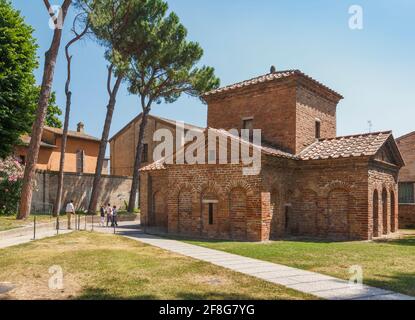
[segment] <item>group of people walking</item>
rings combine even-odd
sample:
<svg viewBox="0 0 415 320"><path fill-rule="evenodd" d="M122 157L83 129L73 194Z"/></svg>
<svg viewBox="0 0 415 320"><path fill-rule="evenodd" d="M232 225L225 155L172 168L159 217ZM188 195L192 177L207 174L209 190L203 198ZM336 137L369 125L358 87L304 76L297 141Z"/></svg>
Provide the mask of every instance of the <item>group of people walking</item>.
<svg viewBox="0 0 415 320"><path fill-rule="evenodd" d="M106 226L107 228L110 224L112 226L110 227L118 226L118 216L117 207L115 206L111 207L110 203L107 206L103 205L101 206L100 211L101 218L100 222L100 226L104 227L106 222ZM106 221L105 220L106 217Z"/></svg>
<svg viewBox="0 0 415 320"><path fill-rule="evenodd" d="M117 207L115 206L111 206L109 203L107 206L103 205L101 206L100 211L100 215L101 217L100 222L100 226L104 227L106 222L106 226L107 228L110 224L112 228L113 227L118 226L118 214ZM72 199L66 206L66 211L68 222L68 229L71 229L71 219L72 215L75 215L75 208ZM106 217L106 221L105 220Z"/></svg>

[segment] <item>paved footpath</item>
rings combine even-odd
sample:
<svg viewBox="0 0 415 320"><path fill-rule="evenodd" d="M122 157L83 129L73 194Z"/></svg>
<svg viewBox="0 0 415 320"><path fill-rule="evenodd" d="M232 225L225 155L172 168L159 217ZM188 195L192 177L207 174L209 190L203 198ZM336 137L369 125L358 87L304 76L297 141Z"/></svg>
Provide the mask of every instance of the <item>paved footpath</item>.
<svg viewBox="0 0 415 320"><path fill-rule="evenodd" d="M130 225L124 225L118 229L117 234L182 255L206 262L273 283L313 295L320 298L332 300L415 300L415 298L394 292L368 286L362 285L351 284L347 281L316 273L273 263L228 253L185 243L180 241L172 240L146 234ZM103 232L111 232L111 230L103 228L96 230Z"/></svg>
<svg viewBox="0 0 415 320"><path fill-rule="evenodd" d="M0 249L22 244L27 243L33 241L33 231L32 231L22 235L9 237L0 239ZM50 237L56 236L56 230L44 230L36 233L36 240L38 240ZM61 230L60 229L59 234L65 234L73 231L69 230Z"/></svg>

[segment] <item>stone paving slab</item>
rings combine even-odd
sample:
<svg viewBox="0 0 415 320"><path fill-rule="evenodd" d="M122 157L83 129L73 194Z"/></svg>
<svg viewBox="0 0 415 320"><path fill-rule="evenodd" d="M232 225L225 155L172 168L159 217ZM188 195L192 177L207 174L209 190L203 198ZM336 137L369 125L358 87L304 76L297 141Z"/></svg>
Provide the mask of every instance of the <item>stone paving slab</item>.
<svg viewBox="0 0 415 320"><path fill-rule="evenodd" d="M393 294L380 295L365 297L358 300L414 300L413 297L409 297L405 295L397 293L393 293Z"/></svg>
<svg viewBox="0 0 415 320"><path fill-rule="evenodd" d="M303 275L302 270L286 270L282 271L277 269L275 271L269 272L255 273L251 273L251 275L264 279L272 279L276 281L283 278L287 278L291 279L291 283L296 284L300 283L297 281L292 279L292 277L296 276ZM239 272L241 271L237 270L235 270Z"/></svg>
<svg viewBox="0 0 415 320"><path fill-rule="evenodd" d="M1 239L0 242L0 248L5 248L30 242L33 241L33 234L26 234L26 235ZM51 237L56 236L56 230L50 230L46 231L41 231L36 234L36 240L38 240ZM61 230L60 229L59 234L64 234L72 232L72 230Z"/></svg>
<svg viewBox="0 0 415 320"><path fill-rule="evenodd" d="M345 298L349 300L365 300L372 297L379 298L373 300L384 300L379 297L390 296L388 295L394 296L399 294L386 290L372 287L353 284L350 284L349 287L327 290L319 291L318 294L322 297L326 299L335 300L344 300Z"/></svg>
<svg viewBox="0 0 415 320"><path fill-rule="evenodd" d="M303 275L294 276L290 277L290 279L297 282L298 283L305 283L317 281L331 280L336 278L334 278L329 276L319 274L311 273L307 275L301 274Z"/></svg>
<svg viewBox="0 0 415 320"><path fill-rule="evenodd" d="M306 283L302 283L291 285L289 287L296 290L304 292L311 293L322 291L337 289L348 289L350 286L348 282L341 280L324 280L322 281L318 280L314 280L316 281Z"/></svg>
<svg viewBox="0 0 415 320"><path fill-rule="evenodd" d="M324 275L312 272L281 265L227 253L220 251L193 245L187 244L183 247L183 242L155 237L138 232L134 236L128 235L129 238L135 240L180 254L217 265L241 273L259 278L263 280L303 292L308 293L320 298L334 300L415 300L415 297L412 297L397 293L372 287L355 285L351 284L347 281Z"/></svg>

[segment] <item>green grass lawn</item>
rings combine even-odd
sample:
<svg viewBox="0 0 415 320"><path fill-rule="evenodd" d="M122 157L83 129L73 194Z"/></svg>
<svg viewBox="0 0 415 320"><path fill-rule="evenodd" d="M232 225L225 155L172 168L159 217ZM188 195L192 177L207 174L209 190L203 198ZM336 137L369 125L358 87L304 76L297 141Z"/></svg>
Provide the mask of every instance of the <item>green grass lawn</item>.
<svg viewBox="0 0 415 320"><path fill-rule="evenodd" d="M0 299L4 298L15 299L312 299L313 297L251 277L206 263L172 253L128 239L114 235L85 232L74 233L37 241L27 244L0 250L0 282L8 282L16 287L5 297L0 295ZM63 269L64 290L51 290L48 286L49 276L48 269L55 264Z"/></svg>
<svg viewBox="0 0 415 320"><path fill-rule="evenodd" d="M248 243L221 241L186 241L186 242L210 248L224 251L244 256L272 262L329 275L344 279L350 279L349 268L354 265L359 265L363 267L365 284L388 289L415 296L415 231L403 231L404 235L401 239L380 242L333 242L293 241L280 241L265 243Z"/></svg>
<svg viewBox="0 0 415 320"><path fill-rule="evenodd" d="M29 216L30 217L25 220L16 220L16 216L15 215L9 216L4 216L0 215L0 231L4 231L8 230L32 225L34 220L34 216L33 215ZM39 223L52 222L50 214L38 214L37 213L36 218L37 223Z"/></svg>

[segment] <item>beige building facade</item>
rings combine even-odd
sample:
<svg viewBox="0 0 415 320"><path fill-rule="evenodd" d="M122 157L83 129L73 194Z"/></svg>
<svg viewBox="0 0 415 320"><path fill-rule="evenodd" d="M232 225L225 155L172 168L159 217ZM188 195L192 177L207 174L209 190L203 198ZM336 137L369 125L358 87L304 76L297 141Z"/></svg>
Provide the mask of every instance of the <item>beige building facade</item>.
<svg viewBox="0 0 415 320"><path fill-rule="evenodd" d="M85 132L83 123L78 123L76 131L69 131L68 134L65 156L64 172L71 173L82 173L91 174L95 173L98 155L99 151L100 139L87 134ZM45 126L43 131L37 166L36 167L37 170L50 171L54 172L59 171L63 130L59 128L54 128ZM27 151L30 140L30 136L26 135L21 137L21 145L16 146L14 154L24 164L27 157ZM108 160L104 161L103 174L108 174Z"/></svg>
<svg viewBox="0 0 415 320"><path fill-rule="evenodd" d="M133 171L137 145L142 115L140 114L130 122L109 140L110 148L111 175L122 176L133 176ZM145 166L153 162L154 162L153 155L154 150L160 142L154 141L153 137L155 132L160 129L166 129L170 131L175 138L176 134L176 122L171 120L149 115L144 136L144 142L142 166ZM184 130L203 130L202 128L188 124L184 124ZM176 147L174 143L174 151Z"/></svg>

